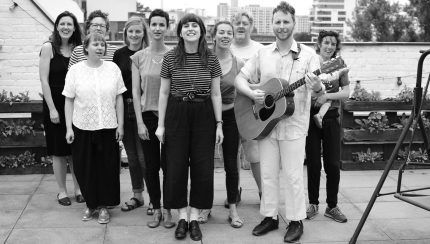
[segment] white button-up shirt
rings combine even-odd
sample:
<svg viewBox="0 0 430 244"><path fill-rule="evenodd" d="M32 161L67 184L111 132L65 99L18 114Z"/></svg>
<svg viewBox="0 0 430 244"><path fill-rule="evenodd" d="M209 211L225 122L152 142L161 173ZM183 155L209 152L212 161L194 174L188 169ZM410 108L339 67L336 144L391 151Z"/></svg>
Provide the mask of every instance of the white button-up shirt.
<svg viewBox="0 0 430 244"><path fill-rule="evenodd" d="M94 68L88 66L84 60L72 66L66 75L65 86L62 94L67 97L74 98L73 125L82 130L88 130L92 131L96 130L116 128L118 126L116 112L116 99L117 95L122 94L126 89L121 74L121 72L117 65L109 61L104 61L100 67Z"/></svg>
<svg viewBox="0 0 430 244"><path fill-rule="evenodd" d="M246 77L249 83L259 83L263 84L272 78L281 78L289 82L283 85L292 84L305 76L306 73L313 72L320 68L319 58L313 49L300 44L301 51L297 60L293 60L293 52L298 53L297 43L293 40L291 48L289 52L282 55L277 47L276 43L273 43L260 49L255 56L250 59L241 70L242 74ZM309 123L310 110L312 89L305 84L294 91L294 97L295 109L293 115L280 121L272 131L269 137L279 140L292 140L300 138L307 135Z"/></svg>

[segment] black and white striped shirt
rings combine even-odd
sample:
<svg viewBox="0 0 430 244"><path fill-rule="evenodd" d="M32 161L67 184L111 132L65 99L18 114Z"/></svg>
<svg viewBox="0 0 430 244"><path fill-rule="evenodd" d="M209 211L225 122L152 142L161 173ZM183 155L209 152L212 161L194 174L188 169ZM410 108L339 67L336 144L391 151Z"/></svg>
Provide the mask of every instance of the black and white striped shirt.
<svg viewBox="0 0 430 244"><path fill-rule="evenodd" d="M78 45L80 46L75 47L72 54L69 63L68 68L69 70L71 66L81 61L86 60L87 60L87 56L84 54L83 49L83 45ZM107 44L107 46L106 55L102 57L102 60L109 61L113 61L113 56L117 48L116 46Z"/></svg>
<svg viewBox="0 0 430 244"><path fill-rule="evenodd" d="M206 68L201 61L198 53L186 54L186 61L183 67L178 67L175 63L175 50L173 49L167 53L164 57L161 69L160 76L171 80L170 91L171 94L175 94L182 95L191 92L198 94L202 94L209 93L211 87L212 79L221 76L222 74L221 68L218 60L216 56L210 53L208 57L208 65Z"/></svg>

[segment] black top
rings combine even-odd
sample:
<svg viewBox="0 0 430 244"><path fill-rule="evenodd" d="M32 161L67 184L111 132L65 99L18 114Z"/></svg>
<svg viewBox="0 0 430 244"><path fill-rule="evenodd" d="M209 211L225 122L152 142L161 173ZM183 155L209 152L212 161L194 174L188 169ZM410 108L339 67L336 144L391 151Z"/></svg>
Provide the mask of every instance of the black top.
<svg viewBox="0 0 430 244"><path fill-rule="evenodd" d="M52 49L53 53L53 57L50 61L49 78L48 77L50 89L54 88L61 89L61 92L64 87L65 83L65 78L68 70L67 69L70 57L65 57L61 54L56 53L53 47Z"/></svg>
<svg viewBox="0 0 430 244"><path fill-rule="evenodd" d="M137 52L138 51L133 51L131 50L126 46L123 47L115 51L113 58L113 62L120 68L125 86L128 89L122 94L124 99L132 98L132 79L131 62L132 64L130 57L131 56Z"/></svg>

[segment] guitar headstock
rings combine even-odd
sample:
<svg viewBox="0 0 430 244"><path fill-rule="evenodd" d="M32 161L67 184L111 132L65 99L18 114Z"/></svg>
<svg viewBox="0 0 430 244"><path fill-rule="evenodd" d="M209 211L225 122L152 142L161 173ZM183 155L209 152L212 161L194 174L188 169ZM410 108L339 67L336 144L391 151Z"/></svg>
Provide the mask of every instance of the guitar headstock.
<svg viewBox="0 0 430 244"><path fill-rule="evenodd" d="M341 57L338 56L338 57L332 59L322 64L320 69L321 71L321 73L331 73L335 71L339 70L346 67L346 65L344 61Z"/></svg>

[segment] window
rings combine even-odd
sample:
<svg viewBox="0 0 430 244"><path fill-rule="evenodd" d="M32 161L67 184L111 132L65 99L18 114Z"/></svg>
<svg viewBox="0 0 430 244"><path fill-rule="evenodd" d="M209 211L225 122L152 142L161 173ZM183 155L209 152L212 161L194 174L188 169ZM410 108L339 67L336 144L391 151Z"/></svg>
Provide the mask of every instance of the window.
<svg viewBox="0 0 430 244"><path fill-rule="evenodd" d="M344 17L338 17L338 21L345 21L347 19Z"/></svg>

